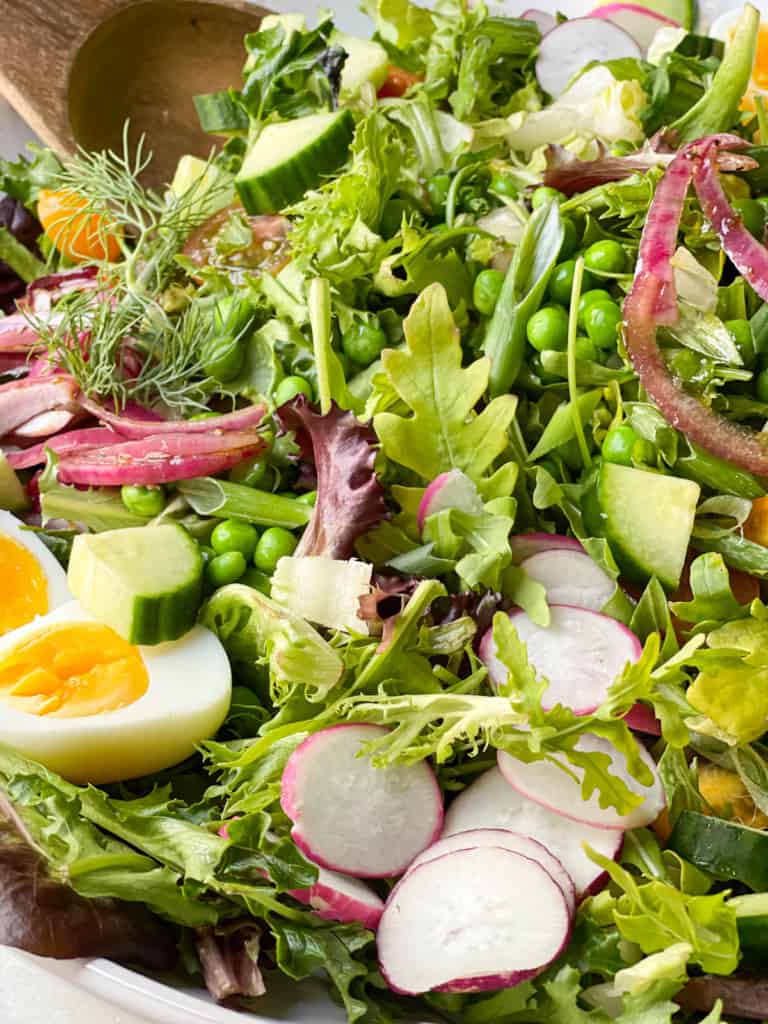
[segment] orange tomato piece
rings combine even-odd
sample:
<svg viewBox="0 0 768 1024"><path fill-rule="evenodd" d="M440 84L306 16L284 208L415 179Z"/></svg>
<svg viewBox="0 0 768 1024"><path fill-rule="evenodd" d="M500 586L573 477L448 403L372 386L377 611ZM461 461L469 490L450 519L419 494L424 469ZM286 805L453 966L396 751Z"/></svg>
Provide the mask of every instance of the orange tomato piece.
<svg viewBox="0 0 768 1024"><path fill-rule="evenodd" d="M397 98L401 97L415 84L423 80L423 75L410 72L395 65L390 65L388 69L387 77L382 85L379 89L377 94L379 98Z"/></svg>
<svg viewBox="0 0 768 1024"><path fill-rule="evenodd" d="M121 254L120 238L121 230L105 215L87 211L88 203L85 197L69 189L55 190L41 190L38 200L38 218L50 240L62 255L76 262L107 260L111 262L118 260Z"/></svg>
<svg viewBox="0 0 768 1024"><path fill-rule="evenodd" d="M751 513L744 525L744 534L748 539L764 546L768 546L768 497L764 497L753 500Z"/></svg>

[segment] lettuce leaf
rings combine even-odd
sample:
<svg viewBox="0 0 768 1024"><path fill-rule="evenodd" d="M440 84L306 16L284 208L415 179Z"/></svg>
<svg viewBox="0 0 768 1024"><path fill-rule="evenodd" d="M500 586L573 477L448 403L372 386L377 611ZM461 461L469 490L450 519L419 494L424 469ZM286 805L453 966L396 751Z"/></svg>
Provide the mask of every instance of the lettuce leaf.
<svg viewBox="0 0 768 1024"><path fill-rule="evenodd" d="M387 457L412 470L427 482L446 470L458 468L476 481L486 474L507 445L507 432L516 411L516 398L508 394L492 400L479 414L473 410L486 391L490 368L489 359L481 359L463 368L461 344L445 291L440 285L432 285L419 296L405 322L406 347L401 350L385 350L383 357L384 368L395 390L411 411L409 417L385 411L375 416L374 427Z"/></svg>

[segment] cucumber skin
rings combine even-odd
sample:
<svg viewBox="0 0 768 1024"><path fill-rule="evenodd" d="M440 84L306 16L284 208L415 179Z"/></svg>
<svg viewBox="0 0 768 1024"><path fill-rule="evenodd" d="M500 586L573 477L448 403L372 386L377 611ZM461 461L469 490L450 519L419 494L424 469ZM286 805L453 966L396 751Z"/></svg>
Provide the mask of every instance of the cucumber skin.
<svg viewBox="0 0 768 1024"><path fill-rule="evenodd" d="M252 215L276 213L303 197L306 192L320 184L322 177L335 171L345 159L354 134L354 118L349 110L345 110L331 128L322 137L311 142L304 148L282 163L254 177L242 178L242 170L235 180L236 189L247 212ZM345 154L340 157L342 148ZM259 145L259 138L254 145ZM244 166L248 159L246 155Z"/></svg>
<svg viewBox="0 0 768 1024"><path fill-rule="evenodd" d="M687 810L682 812L675 825L667 847L695 866L721 880L742 882L754 891L761 892L768 889L768 834L731 822Z"/></svg>
<svg viewBox="0 0 768 1024"><path fill-rule="evenodd" d="M199 572L196 577L180 588L170 597L164 595L156 597L144 596L134 600L128 640L131 644L149 646L172 641L178 639L189 631L196 623L199 610L202 602L203 586L203 563L200 555Z"/></svg>

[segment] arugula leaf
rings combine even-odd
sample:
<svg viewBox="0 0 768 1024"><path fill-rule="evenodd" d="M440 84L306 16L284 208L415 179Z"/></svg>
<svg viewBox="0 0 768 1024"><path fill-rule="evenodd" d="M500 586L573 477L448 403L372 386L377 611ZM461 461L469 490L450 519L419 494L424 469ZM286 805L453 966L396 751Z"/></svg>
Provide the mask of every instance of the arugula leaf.
<svg viewBox="0 0 768 1024"><path fill-rule="evenodd" d="M608 873L612 881L622 892L613 909L614 920L624 938L638 944L645 954L666 950L672 943L682 942L690 944L692 962L715 974L731 974L739 963L739 943L735 910L726 904L727 891L705 896L693 896L685 894L667 882L656 880L638 882L627 870L587 847L588 855Z"/></svg>
<svg viewBox="0 0 768 1024"><path fill-rule="evenodd" d="M703 811L704 802L698 787L698 774L696 758L689 765L684 750L667 745L657 764L658 771L667 796L667 809L670 825L674 825L683 810Z"/></svg>
<svg viewBox="0 0 768 1024"><path fill-rule="evenodd" d="M729 574L721 555L714 553L707 553L697 557L690 565L690 584L693 596L690 601L670 603L670 611L684 623L710 624L749 615L749 608L741 605L733 596Z"/></svg>
<svg viewBox="0 0 768 1024"><path fill-rule="evenodd" d="M418 297L404 324L406 347L402 350L386 350L383 355L384 368L398 394L413 413L408 417L389 412L378 413L374 419L374 427L387 456L429 481L446 470L458 468L477 481L488 471L507 445L507 431L516 410L516 399L508 394L492 400L478 415L473 410L485 392L490 367L488 359L481 359L463 369L460 340L444 288L433 284Z"/></svg>

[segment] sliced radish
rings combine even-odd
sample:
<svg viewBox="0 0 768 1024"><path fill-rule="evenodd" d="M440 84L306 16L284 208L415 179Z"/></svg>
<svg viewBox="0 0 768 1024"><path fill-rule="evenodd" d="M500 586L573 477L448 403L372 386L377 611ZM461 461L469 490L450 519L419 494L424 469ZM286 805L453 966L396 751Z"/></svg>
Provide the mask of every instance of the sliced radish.
<svg viewBox="0 0 768 1024"><path fill-rule="evenodd" d="M543 37L557 26L556 18L551 13L535 8L531 8L524 11L520 16L522 19L532 21L537 25Z"/></svg>
<svg viewBox="0 0 768 1024"><path fill-rule="evenodd" d="M521 564L528 576L545 586L548 604L569 605L599 612L611 598L615 590L615 582L585 552L563 548L542 551L525 559Z"/></svg>
<svg viewBox="0 0 768 1024"><path fill-rule="evenodd" d="M379 925L377 944L381 973L392 989L403 994L418 994L430 991L457 992L485 991L511 987L538 974L562 952L570 936L572 917L559 886L538 862L507 849L487 847L454 851L430 861L409 872L391 892Z"/></svg>
<svg viewBox="0 0 768 1024"><path fill-rule="evenodd" d="M560 549L583 553L584 549L579 541L574 538L556 534L551 534L540 532L534 532L519 535L510 539L510 543L514 564L520 564L526 559L541 552Z"/></svg>
<svg viewBox="0 0 768 1024"><path fill-rule="evenodd" d="M360 755L361 747L389 731L377 725L345 723L315 733L299 745L287 761L281 784L281 807L293 823L292 836L299 848L314 862L326 868L361 878L388 877L402 873L419 853L433 842L440 833L443 817L442 795L431 767L423 761L411 766L395 765L376 769L367 757Z"/></svg>
<svg viewBox="0 0 768 1024"><path fill-rule="evenodd" d="M418 507L417 520L419 530L423 529L426 519L430 516L446 509L454 508L470 514L483 514L483 503L475 483L464 473L457 468L437 476L427 487Z"/></svg>
<svg viewBox="0 0 768 1024"><path fill-rule="evenodd" d="M590 12L590 17L604 19L619 27L629 34L645 52L648 49L658 29L664 26L672 26L679 27L679 23L657 12L640 5L632 3L611 3L597 8Z"/></svg>
<svg viewBox="0 0 768 1024"><path fill-rule="evenodd" d="M489 828L468 830L443 837L418 856L408 870L412 871L420 865L457 850L482 847L498 847L520 854L538 862L550 875L559 886L571 912L575 911L576 899L574 882L559 860L539 842L531 837L504 829Z"/></svg>
<svg viewBox="0 0 768 1024"><path fill-rule="evenodd" d="M549 627L538 626L521 610L510 611L509 616L521 640L526 643L530 664L550 682L541 704L547 711L559 703L570 708L578 715L592 713L605 699L611 684L629 662L636 662L642 653L642 646L636 636L620 622L608 616L583 608L554 604L550 607L551 619ZM497 657L491 628L487 631L480 644L480 656L487 668L492 682L497 686L503 685L507 678L507 669Z"/></svg>
<svg viewBox="0 0 768 1024"><path fill-rule="evenodd" d="M349 923L358 922L370 930L376 930L384 908L384 903L374 891L362 881L319 867L318 880L309 888L290 891L290 895L313 908L317 916L325 920Z"/></svg>
<svg viewBox="0 0 768 1024"><path fill-rule="evenodd" d="M521 795L506 781L499 768L495 767L482 775L453 801L446 814L444 836L476 829L506 829L533 838L558 859L573 880L578 898L599 891L607 880L606 873L586 855L583 847L585 843L608 859L617 859L621 851L622 835L618 830L597 829L562 816Z"/></svg>
<svg viewBox="0 0 768 1024"><path fill-rule="evenodd" d="M544 36L539 46L539 53L536 65L536 76L542 88L555 98L563 92L573 76L593 61L600 62L627 57L640 59L642 51L631 35L611 22L600 18L586 17L562 22Z"/></svg>
<svg viewBox="0 0 768 1024"><path fill-rule="evenodd" d="M624 717L624 719L629 728L635 731L651 735L658 736L662 735L661 724L651 708L640 702L636 702Z"/></svg>
<svg viewBox="0 0 768 1024"><path fill-rule="evenodd" d="M638 753L651 772L653 782L645 787L629 773L625 756L606 739L587 733L575 743L578 751L604 755L610 758L610 773L624 782L630 790L643 798L643 802L626 814L621 814L613 807L601 808L598 793L593 793L587 802L582 798L580 781L583 776L583 769L568 763L564 755L558 759L579 778L579 782L551 761L540 760L526 763L503 751L498 751L498 765L507 782L522 795L565 817L597 828L626 830L646 826L656 819L666 805L665 793L654 761L644 748L638 744Z"/></svg>

